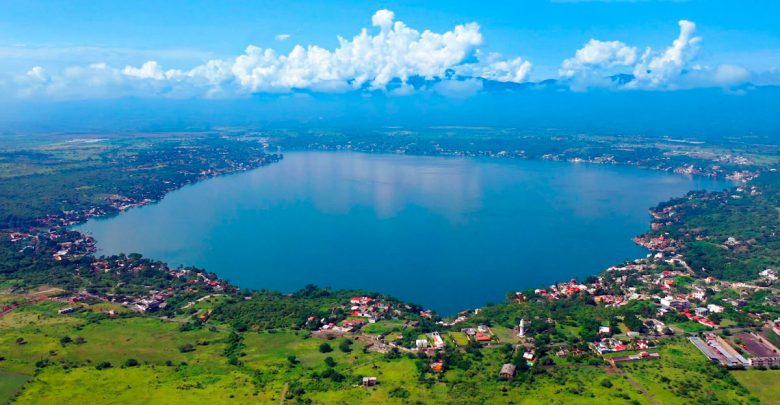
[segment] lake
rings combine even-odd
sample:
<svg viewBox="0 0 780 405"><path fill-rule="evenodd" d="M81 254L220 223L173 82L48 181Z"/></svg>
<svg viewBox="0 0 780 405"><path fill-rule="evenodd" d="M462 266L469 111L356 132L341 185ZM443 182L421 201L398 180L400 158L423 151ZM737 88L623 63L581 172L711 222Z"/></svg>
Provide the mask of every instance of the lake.
<svg viewBox="0 0 780 405"><path fill-rule="evenodd" d="M290 292L309 284L335 288L357 288L388 293L446 314L503 300L508 292L591 275L621 261L645 256L648 252L633 243L631 238L649 228L648 208L693 189L721 189L730 185L726 182L639 169L631 167L520 160L426 157L345 152L291 152L281 162L247 172L207 180L170 193L157 204L132 209L114 217L92 219L75 229L92 234L97 240L100 255L135 252L176 265L192 265L205 268L243 288L270 289Z"/></svg>

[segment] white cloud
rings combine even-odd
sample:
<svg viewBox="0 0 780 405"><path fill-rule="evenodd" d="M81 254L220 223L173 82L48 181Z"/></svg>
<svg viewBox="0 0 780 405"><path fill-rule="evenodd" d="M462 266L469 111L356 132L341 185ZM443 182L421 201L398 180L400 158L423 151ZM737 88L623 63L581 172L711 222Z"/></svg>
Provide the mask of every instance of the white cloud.
<svg viewBox="0 0 780 405"><path fill-rule="evenodd" d="M564 60L559 70L559 74L564 77L572 77L579 73L596 69L600 69L629 66L634 64L637 59L637 49L627 45L619 41L602 41L594 39L590 39L583 47L577 50L574 57Z"/></svg>
<svg viewBox="0 0 780 405"><path fill-rule="evenodd" d="M685 20L679 20L680 33L671 46L659 55L653 56L652 49L648 48L644 54L640 63L635 66L633 73L636 80L631 84L635 86L658 87L668 84L678 78L698 51L698 44L702 38L694 36L696 26L693 22Z"/></svg>
<svg viewBox="0 0 780 405"><path fill-rule="evenodd" d="M291 35L289 34L279 34L275 36L275 39L278 41L285 41L291 38Z"/></svg>
<svg viewBox="0 0 780 405"><path fill-rule="evenodd" d="M391 10L383 9L376 12L372 17L372 25L377 26L384 30L389 29L393 22L394 14Z"/></svg>
<svg viewBox="0 0 780 405"><path fill-rule="evenodd" d="M37 81L41 82L45 82L49 80L49 78L44 69L40 66L36 66L32 68L25 74L29 77Z"/></svg>
<svg viewBox="0 0 780 405"><path fill-rule="evenodd" d="M607 77L617 73L626 73L629 69L635 78L625 85L626 88L679 88L688 86L695 81L701 84L734 79L725 77L737 75L736 69L723 66L718 79L710 70L706 76L702 72L694 73L692 77L683 77L696 70L690 65L696 55L701 38L694 35L696 27L695 23L685 20L679 20L680 33L669 47L662 52L655 52L649 46L639 58L637 48L618 41L603 41L592 39L575 53L574 57L564 60L559 70L559 75L570 80L573 88L584 88L592 86L620 86ZM744 77L744 71L739 74Z"/></svg>
<svg viewBox="0 0 780 405"><path fill-rule="evenodd" d="M455 69L457 73L463 76L475 77L502 82L513 82L518 83L526 81L532 67L532 63L519 57L511 60L504 59L500 54L492 53L483 59L478 51L477 54L480 62L464 65Z"/></svg>
<svg viewBox="0 0 780 405"><path fill-rule="evenodd" d="M146 61L139 66L128 65L121 69L105 65L102 73L111 72L113 77L119 76L121 83L110 82L119 89L106 89L106 94L117 96L137 93L142 91L165 95L202 95L214 97L263 92L285 92L297 89L316 91L342 91L353 89L385 90L391 81L400 80L401 87L394 87L394 93L408 93L414 88L406 84L411 77L422 77L428 80L444 79L450 71L487 79L514 82L524 81L531 67L530 62L517 58L507 60L496 53L480 61L478 48L484 41L477 23L460 24L447 32L418 31L395 19L394 12L380 9L371 17L372 25L380 29L372 33L366 28L350 39L338 37L338 46L331 50L315 45L296 45L286 54L253 45L248 46L242 54L234 58L214 59L190 69L166 69L155 60ZM64 89L81 85L85 77L61 74L52 77L46 93ZM85 74L96 69L82 69L78 72Z"/></svg>
<svg viewBox="0 0 780 405"><path fill-rule="evenodd" d="M123 74L129 76L138 78L143 79L164 80L166 77L166 75L159 64L155 61L148 61L143 64L140 68L136 68L131 66L126 66L122 71Z"/></svg>

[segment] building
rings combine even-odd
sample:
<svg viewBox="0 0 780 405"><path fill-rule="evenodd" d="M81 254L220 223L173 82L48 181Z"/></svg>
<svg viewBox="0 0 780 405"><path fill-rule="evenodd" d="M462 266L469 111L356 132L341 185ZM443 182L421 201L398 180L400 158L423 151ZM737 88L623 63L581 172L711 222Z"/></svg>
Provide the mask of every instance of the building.
<svg viewBox="0 0 780 405"><path fill-rule="evenodd" d="M694 309L694 313L698 316L707 316L709 313L709 309L704 307L698 307Z"/></svg>
<svg viewBox="0 0 780 405"><path fill-rule="evenodd" d="M507 380L510 380L514 378L516 371L516 366L512 364L508 363L502 366L499 374L500 378Z"/></svg>
<svg viewBox="0 0 780 405"><path fill-rule="evenodd" d="M417 349L422 350L427 349L428 345L428 340L426 339L417 339L416 341L416 345Z"/></svg>
<svg viewBox="0 0 780 405"><path fill-rule="evenodd" d="M718 336L710 333L705 334L705 341L698 337L690 337L689 340L706 356L712 361L727 367L747 367L750 365L748 361L728 344L727 342Z"/></svg>
<svg viewBox="0 0 780 405"><path fill-rule="evenodd" d="M712 313L723 313L725 309L724 307L719 305L713 304L709 304L708 306L707 304L707 309Z"/></svg>
<svg viewBox="0 0 780 405"><path fill-rule="evenodd" d="M377 378L375 377L363 377L362 381L362 385L365 387L369 387L374 386L377 384Z"/></svg>
<svg viewBox="0 0 780 405"><path fill-rule="evenodd" d="M439 333L435 331L431 333L431 336L433 340L433 345L435 349L443 349L445 346L445 344Z"/></svg>
<svg viewBox="0 0 780 405"><path fill-rule="evenodd" d="M518 331L517 336L520 337L525 337L525 326L524 319L521 319L521 320L518 326Z"/></svg>
<svg viewBox="0 0 780 405"><path fill-rule="evenodd" d="M741 346L750 356L748 360L751 367L756 367L767 368L776 366L780 366L780 350L761 336L754 333L742 333L735 336L742 342Z"/></svg>

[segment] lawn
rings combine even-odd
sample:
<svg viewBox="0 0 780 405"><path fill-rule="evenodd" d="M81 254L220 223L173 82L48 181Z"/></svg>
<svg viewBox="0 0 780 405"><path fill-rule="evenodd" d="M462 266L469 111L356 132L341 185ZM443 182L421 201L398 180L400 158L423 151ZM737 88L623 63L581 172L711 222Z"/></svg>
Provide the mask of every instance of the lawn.
<svg viewBox="0 0 780 405"><path fill-rule="evenodd" d="M375 323L366 325L362 329L363 332L370 334L382 334L397 331L401 331L404 325L404 321L400 320L380 320Z"/></svg>
<svg viewBox="0 0 780 405"><path fill-rule="evenodd" d="M770 404L780 402L780 370L747 370L743 371L733 371L732 375L754 395L763 403Z"/></svg>

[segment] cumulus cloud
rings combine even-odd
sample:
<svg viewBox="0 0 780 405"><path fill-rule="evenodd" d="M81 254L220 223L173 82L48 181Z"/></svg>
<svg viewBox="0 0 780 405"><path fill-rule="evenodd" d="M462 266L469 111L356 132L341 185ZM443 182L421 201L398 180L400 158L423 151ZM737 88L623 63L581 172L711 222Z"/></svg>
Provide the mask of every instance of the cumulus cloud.
<svg viewBox="0 0 780 405"><path fill-rule="evenodd" d="M648 48L644 54L640 63L635 66L633 73L635 77L634 85L652 87L658 87L668 83L679 77L698 50L698 44L702 38L694 36L696 27L695 23L685 20L679 21L680 32L678 38L674 40L672 45L659 55L653 55L652 49Z"/></svg>
<svg viewBox="0 0 780 405"><path fill-rule="evenodd" d="M604 41L592 39L576 52L574 57L564 60L559 70L559 76L572 80L573 85L617 85L606 77L616 73L626 73L629 69L634 78L624 86L628 88L673 88L683 86L687 78L682 77L694 69L690 65L697 53L701 37L695 36L696 24L690 21L680 20L678 24L680 29L678 37L664 50L659 53L648 47L639 58L637 48L618 41ZM724 70L720 74L724 76L737 73ZM710 76L710 80L715 80L714 76Z"/></svg>
<svg viewBox="0 0 780 405"><path fill-rule="evenodd" d="M637 61L637 48L629 46L619 41L602 41L594 39L590 39L583 47L577 50L574 57L564 60L559 70L559 74L564 77L572 77L585 71L590 71L598 69L631 66Z"/></svg>
<svg viewBox="0 0 780 405"><path fill-rule="evenodd" d="M345 91L351 89L386 90L389 83L400 80L401 86L393 86L394 93L405 94L413 90L408 79L418 77L433 81L449 80L451 73L507 82L525 81L532 64L521 58L506 59L495 53L482 58L478 48L484 41L478 23L468 23L455 26L451 30L439 33L428 30L419 31L396 19L392 11L384 9L376 12L371 19L373 29L363 29L351 39L338 36L338 46L333 50L314 45L295 45L289 53L279 53L273 49L249 45L242 54L233 58L215 59L189 69L167 69L153 59L138 66L127 66L120 68L105 66L105 72L124 80L119 89L128 93L144 91L167 95L204 95L213 97L264 92L286 92L298 89L314 91ZM79 86L87 77L63 75L52 76L48 92L56 88ZM106 93L122 95L108 88ZM286 33L276 39L287 39Z"/></svg>
<svg viewBox="0 0 780 405"><path fill-rule="evenodd" d="M36 66L32 68L26 73L26 75L34 80L41 82L45 82L49 80L48 76L45 71L41 66Z"/></svg>

